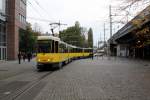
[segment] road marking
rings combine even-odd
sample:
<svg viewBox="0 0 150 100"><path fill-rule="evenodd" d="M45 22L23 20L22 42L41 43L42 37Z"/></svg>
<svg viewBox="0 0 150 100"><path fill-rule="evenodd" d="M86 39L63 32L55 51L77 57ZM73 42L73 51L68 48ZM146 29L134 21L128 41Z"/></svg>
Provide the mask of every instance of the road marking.
<svg viewBox="0 0 150 100"><path fill-rule="evenodd" d="M146 66L150 66L147 64L143 65Z"/></svg>
<svg viewBox="0 0 150 100"><path fill-rule="evenodd" d="M9 92L4 92L5 95L8 95L12 93L8 91Z"/></svg>
<svg viewBox="0 0 150 100"><path fill-rule="evenodd" d="M0 71L9 71L5 69L4 69L0 69Z"/></svg>

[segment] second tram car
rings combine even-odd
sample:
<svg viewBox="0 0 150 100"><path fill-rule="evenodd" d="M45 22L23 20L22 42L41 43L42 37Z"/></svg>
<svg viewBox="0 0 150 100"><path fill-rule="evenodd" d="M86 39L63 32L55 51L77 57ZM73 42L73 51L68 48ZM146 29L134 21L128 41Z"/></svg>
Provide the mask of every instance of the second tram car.
<svg viewBox="0 0 150 100"><path fill-rule="evenodd" d="M74 59L80 58L87 57L93 52L92 48L82 48L71 45L64 42L60 40L60 38L52 36L38 36L38 40L37 44L38 42L37 49L37 68L40 69L41 69L47 66L44 65L47 65L53 67L61 68L63 64L66 64L70 62Z"/></svg>

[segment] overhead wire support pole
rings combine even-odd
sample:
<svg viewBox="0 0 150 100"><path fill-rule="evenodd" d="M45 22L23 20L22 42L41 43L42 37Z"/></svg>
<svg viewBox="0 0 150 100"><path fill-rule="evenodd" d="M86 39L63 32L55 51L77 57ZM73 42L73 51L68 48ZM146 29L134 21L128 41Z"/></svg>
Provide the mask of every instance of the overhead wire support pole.
<svg viewBox="0 0 150 100"><path fill-rule="evenodd" d="M105 42L105 35L106 31L105 26L105 22L104 25L104 44Z"/></svg>
<svg viewBox="0 0 150 100"><path fill-rule="evenodd" d="M111 4L109 7L109 13L110 25L110 39L112 36L112 11L111 13L112 9Z"/></svg>
<svg viewBox="0 0 150 100"><path fill-rule="evenodd" d="M110 27L110 40L112 36L112 9L110 4L109 9L109 15ZM110 43L108 43L107 48L107 54L109 61L110 59L111 54L110 47Z"/></svg>

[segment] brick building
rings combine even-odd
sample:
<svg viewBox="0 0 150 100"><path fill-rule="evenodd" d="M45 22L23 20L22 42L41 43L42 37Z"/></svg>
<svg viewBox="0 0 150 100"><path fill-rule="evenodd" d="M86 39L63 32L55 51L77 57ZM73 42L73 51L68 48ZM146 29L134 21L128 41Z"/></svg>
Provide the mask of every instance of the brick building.
<svg viewBox="0 0 150 100"><path fill-rule="evenodd" d="M17 55L19 50L19 30L20 28L25 29L26 27L26 0L0 0L0 4L2 5L0 8L1 9L0 12L1 12L0 16L1 24L0 29L1 27L0 33L1 31L0 40L1 40L0 43L0 60L12 60L17 59Z"/></svg>

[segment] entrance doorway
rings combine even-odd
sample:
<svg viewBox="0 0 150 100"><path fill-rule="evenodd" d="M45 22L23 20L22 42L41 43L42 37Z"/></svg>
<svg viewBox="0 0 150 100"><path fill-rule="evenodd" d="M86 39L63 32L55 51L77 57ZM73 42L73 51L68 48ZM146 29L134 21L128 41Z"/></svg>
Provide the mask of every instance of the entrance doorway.
<svg viewBox="0 0 150 100"><path fill-rule="evenodd" d="M7 58L7 51L6 47L0 46L0 60L6 60Z"/></svg>

